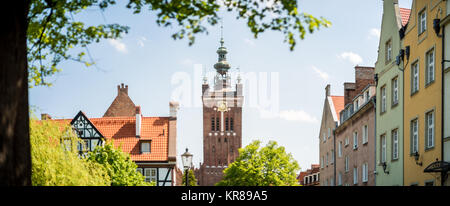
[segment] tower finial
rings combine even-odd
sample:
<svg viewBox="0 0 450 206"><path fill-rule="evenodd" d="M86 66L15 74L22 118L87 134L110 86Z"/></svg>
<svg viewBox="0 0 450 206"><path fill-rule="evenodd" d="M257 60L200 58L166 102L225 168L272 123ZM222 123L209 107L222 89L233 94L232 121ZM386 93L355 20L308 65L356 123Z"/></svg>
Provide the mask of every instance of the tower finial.
<svg viewBox="0 0 450 206"><path fill-rule="evenodd" d="M222 48L224 43L223 32L223 21L221 18L221 28L220 26L221 32L221 39L220 41Z"/></svg>

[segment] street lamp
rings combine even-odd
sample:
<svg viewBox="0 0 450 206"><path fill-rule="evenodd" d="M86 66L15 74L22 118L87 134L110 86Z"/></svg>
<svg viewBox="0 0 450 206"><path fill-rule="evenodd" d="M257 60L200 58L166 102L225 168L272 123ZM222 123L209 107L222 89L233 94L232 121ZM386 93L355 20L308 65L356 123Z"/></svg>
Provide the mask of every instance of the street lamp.
<svg viewBox="0 0 450 206"><path fill-rule="evenodd" d="M181 155L182 159L182 163L184 168L186 172L185 171L186 177L186 186L188 186L188 172L190 167L192 163L192 159L193 155L190 153L189 153L187 148L186 147L186 152Z"/></svg>

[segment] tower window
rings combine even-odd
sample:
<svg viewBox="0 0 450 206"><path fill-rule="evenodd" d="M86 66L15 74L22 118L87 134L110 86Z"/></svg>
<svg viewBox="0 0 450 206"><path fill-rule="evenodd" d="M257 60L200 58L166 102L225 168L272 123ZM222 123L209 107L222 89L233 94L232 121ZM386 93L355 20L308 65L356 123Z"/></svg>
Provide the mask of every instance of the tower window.
<svg viewBox="0 0 450 206"><path fill-rule="evenodd" d="M215 124L214 117L212 117L211 120L211 131L215 131Z"/></svg>
<svg viewBox="0 0 450 206"><path fill-rule="evenodd" d="M230 130L233 131L234 131L234 123L233 118L230 118Z"/></svg>
<svg viewBox="0 0 450 206"><path fill-rule="evenodd" d="M227 117L225 121L226 129L226 131L229 131L229 118Z"/></svg>
<svg viewBox="0 0 450 206"><path fill-rule="evenodd" d="M219 118L216 118L216 129L215 127L216 131L219 131L220 126L219 125Z"/></svg>

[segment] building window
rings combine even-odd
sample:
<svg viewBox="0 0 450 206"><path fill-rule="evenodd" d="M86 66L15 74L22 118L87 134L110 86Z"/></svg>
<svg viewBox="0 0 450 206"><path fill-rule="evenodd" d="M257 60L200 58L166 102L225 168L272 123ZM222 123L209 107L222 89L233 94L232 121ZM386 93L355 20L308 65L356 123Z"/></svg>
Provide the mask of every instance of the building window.
<svg viewBox="0 0 450 206"><path fill-rule="evenodd" d="M334 179L333 176L330 180L330 186L334 186Z"/></svg>
<svg viewBox="0 0 450 206"><path fill-rule="evenodd" d="M329 154L327 151L326 158L326 166L328 166L329 162Z"/></svg>
<svg viewBox="0 0 450 206"><path fill-rule="evenodd" d="M340 141L338 145L338 157L342 157L342 141Z"/></svg>
<svg viewBox="0 0 450 206"><path fill-rule="evenodd" d="M386 86L383 86L381 89L381 113L387 112L386 111Z"/></svg>
<svg viewBox="0 0 450 206"><path fill-rule="evenodd" d="M340 186L342 185L342 174L340 171L338 175L338 180L337 185Z"/></svg>
<svg viewBox="0 0 450 206"><path fill-rule="evenodd" d="M216 131L219 131L220 126L219 125L219 118L216 118Z"/></svg>
<svg viewBox="0 0 450 206"><path fill-rule="evenodd" d="M356 108L353 110L357 111L359 108L359 100L356 100L354 104L354 108Z"/></svg>
<svg viewBox="0 0 450 206"><path fill-rule="evenodd" d="M345 172L348 172L349 170L349 158L347 155L345 158Z"/></svg>
<svg viewBox="0 0 450 206"><path fill-rule="evenodd" d="M362 182L368 182L368 163L364 163L362 166Z"/></svg>
<svg viewBox="0 0 450 206"><path fill-rule="evenodd" d="M398 131L398 129L396 129L392 131L392 158L393 160L397 160L399 157L399 151L398 153L399 148Z"/></svg>
<svg viewBox="0 0 450 206"><path fill-rule="evenodd" d="M324 157L322 155L321 160L321 168L324 168Z"/></svg>
<svg viewBox="0 0 450 206"><path fill-rule="evenodd" d="M331 150L331 161L330 161L332 165L334 163L335 159L335 157L334 150Z"/></svg>
<svg viewBox="0 0 450 206"><path fill-rule="evenodd" d="M426 145L426 149L429 149L434 147L434 129L435 131L434 122L434 111L433 111L426 113L426 126L425 131Z"/></svg>
<svg viewBox="0 0 450 206"><path fill-rule="evenodd" d="M368 125L364 125L362 129L363 133L363 137L362 138L363 144L369 143L368 142Z"/></svg>
<svg viewBox="0 0 450 206"><path fill-rule="evenodd" d="M416 120L412 120L411 123L410 130L411 128L411 154L418 152L419 146L418 147L419 142L418 125L418 119L414 119Z"/></svg>
<svg viewBox="0 0 450 206"><path fill-rule="evenodd" d="M156 182L157 178L156 172L156 168L144 168L144 174L143 174L145 178L145 181L148 182Z"/></svg>
<svg viewBox="0 0 450 206"><path fill-rule="evenodd" d="M225 118L225 128L226 126L225 131L229 131L229 118L227 118L229 117Z"/></svg>
<svg viewBox="0 0 450 206"><path fill-rule="evenodd" d="M230 130L233 131L234 131L234 123L233 118L230 118Z"/></svg>
<svg viewBox="0 0 450 206"><path fill-rule="evenodd" d="M398 104L398 98L399 100L398 93L398 79L397 77L392 80L392 106L394 106Z"/></svg>
<svg viewBox="0 0 450 206"><path fill-rule="evenodd" d="M387 40L385 47L386 45L386 63L389 63L392 59L392 43L390 39L388 42Z"/></svg>
<svg viewBox="0 0 450 206"><path fill-rule="evenodd" d="M349 137L346 137L345 140L345 146L349 145Z"/></svg>
<svg viewBox="0 0 450 206"><path fill-rule="evenodd" d="M328 140L331 136L331 130L332 129L328 128Z"/></svg>
<svg viewBox="0 0 450 206"><path fill-rule="evenodd" d="M425 9L419 13L419 35L426 31L426 22L427 24L426 20L427 16L426 18L426 11Z"/></svg>
<svg viewBox="0 0 450 206"><path fill-rule="evenodd" d="M369 91L366 91L365 94L365 101L368 102L370 98Z"/></svg>
<svg viewBox="0 0 450 206"><path fill-rule="evenodd" d="M152 152L151 151L151 149L150 142L141 142L141 153L143 154Z"/></svg>
<svg viewBox="0 0 450 206"><path fill-rule="evenodd" d="M212 117L211 120L211 131L215 131L215 120L214 119L216 118Z"/></svg>
<svg viewBox="0 0 450 206"><path fill-rule="evenodd" d="M381 158L381 163L385 163L386 161L386 135L384 134L380 136L382 137L380 139L381 143L381 148L380 146L381 152L380 151Z"/></svg>
<svg viewBox="0 0 450 206"><path fill-rule="evenodd" d="M353 134L353 149L357 149L358 147L358 133L355 131Z"/></svg>
<svg viewBox="0 0 450 206"><path fill-rule="evenodd" d="M411 70L411 94L418 92L419 88L419 66L418 62L417 62L413 64Z"/></svg>
<svg viewBox="0 0 450 206"><path fill-rule="evenodd" d="M323 135L323 142L325 143L327 139L326 136L325 132Z"/></svg>
<svg viewBox="0 0 450 206"><path fill-rule="evenodd" d="M353 184L356 184L354 185L358 184L358 171L357 167L354 167L353 172Z"/></svg>
<svg viewBox="0 0 450 206"><path fill-rule="evenodd" d="M426 58L426 83L427 85L433 82L434 82L435 78L435 60L434 49L428 52L427 51Z"/></svg>

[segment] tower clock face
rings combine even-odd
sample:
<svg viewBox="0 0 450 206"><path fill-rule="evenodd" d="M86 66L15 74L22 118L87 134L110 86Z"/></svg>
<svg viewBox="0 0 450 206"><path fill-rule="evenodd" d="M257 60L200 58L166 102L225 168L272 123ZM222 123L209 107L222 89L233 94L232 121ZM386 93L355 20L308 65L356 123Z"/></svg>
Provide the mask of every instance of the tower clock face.
<svg viewBox="0 0 450 206"><path fill-rule="evenodd" d="M217 105L218 105L218 111L220 112L224 112L228 111L227 105L225 101L219 101Z"/></svg>

